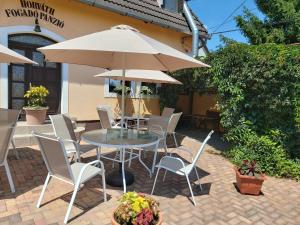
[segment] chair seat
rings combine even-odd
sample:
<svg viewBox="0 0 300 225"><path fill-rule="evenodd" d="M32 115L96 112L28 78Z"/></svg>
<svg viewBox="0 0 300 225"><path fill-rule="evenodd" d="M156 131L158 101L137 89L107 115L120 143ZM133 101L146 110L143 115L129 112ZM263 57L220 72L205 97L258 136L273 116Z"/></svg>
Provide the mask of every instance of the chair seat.
<svg viewBox="0 0 300 225"><path fill-rule="evenodd" d="M97 167L90 165L88 165L84 172L80 181L80 183L83 183L88 180L97 175L101 172L101 169ZM83 163L74 163L71 165L71 169L74 179L75 179L75 183L77 183L81 169L87 164Z"/></svg>
<svg viewBox="0 0 300 225"><path fill-rule="evenodd" d="M193 168L193 166L194 165L185 163L184 167L183 167L181 162L175 159L166 157L161 160L160 164L157 164L156 167L158 167L163 168L167 170L175 173L179 175L184 176L185 174L189 174Z"/></svg>

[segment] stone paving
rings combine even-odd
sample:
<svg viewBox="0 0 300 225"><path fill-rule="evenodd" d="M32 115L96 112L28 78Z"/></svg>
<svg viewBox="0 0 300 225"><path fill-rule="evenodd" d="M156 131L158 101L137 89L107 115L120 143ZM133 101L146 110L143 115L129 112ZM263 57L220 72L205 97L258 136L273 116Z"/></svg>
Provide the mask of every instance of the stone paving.
<svg viewBox="0 0 300 225"><path fill-rule="evenodd" d="M218 225L227 224L231 225L240 224L255 224L259 225L268 224L300 224L300 183L292 180L273 178L269 177L265 182L260 196L241 195L235 188L235 175L231 164L221 156L212 151L214 144L212 140L198 162L198 169L204 189L202 192L197 186L193 185L197 206L193 206L189 198L190 194L185 179L168 173L166 180L162 182L162 173L159 177L154 197L159 201L164 220L164 225L194 225L209 224ZM0 168L0 225L22 224L49 225L62 224L72 192L72 187L54 179L50 183L46 192L42 207L38 209L35 206L47 172L40 153L37 147L18 148L21 158L17 161L12 151L9 155L8 159L17 191L14 195L10 193L6 175L3 168ZM96 224L103 225L110 224L110 217L122 192L120 188L107 187L108 197L108 202L103 202L100 176L86 184L78 194L72 211L70 224ZM154 178L150 179L148 174L138 162L134 161L129 169L135 176L135 183L127 188L131 190L135 190L139 192L150 193ZM104 160L107 173L113 170L110 162ZM84 156L84 161L94 160L94 155L90 153ZM145 161L150 165L151 157L150 152L146 157ZM189 160L188 156L181 153L177 153L183 158ZM191 180L196 181L193 173ZM160 157L164 154L160 153Z"/></svg>

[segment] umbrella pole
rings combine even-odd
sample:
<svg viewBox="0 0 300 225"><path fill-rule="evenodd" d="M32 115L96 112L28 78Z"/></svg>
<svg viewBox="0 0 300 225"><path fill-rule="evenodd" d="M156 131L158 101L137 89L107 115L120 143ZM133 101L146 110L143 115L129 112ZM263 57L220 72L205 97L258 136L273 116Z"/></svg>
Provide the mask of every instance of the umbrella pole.
<svg viewBox="0 0 300 225"><path fill-rule="evenodd" d="M124 119L125 103L125 69L123 69L122 72L122 96L121 111L121 136L123 136L123 132L124 126L123 128L124 123Z"/></svg>
<svg viewBox="0 0 300 225"><path fill-rule="evenodd" d="M139 97L138 112L137 127L138 131L140 127L140 111L141 97L141 93L139 93Z"/></svg>

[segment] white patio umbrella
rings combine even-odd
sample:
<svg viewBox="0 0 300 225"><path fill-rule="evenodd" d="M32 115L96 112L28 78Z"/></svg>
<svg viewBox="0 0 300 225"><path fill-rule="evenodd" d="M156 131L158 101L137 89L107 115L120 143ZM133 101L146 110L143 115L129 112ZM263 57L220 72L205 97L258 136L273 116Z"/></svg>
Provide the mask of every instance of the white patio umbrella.
<svg viewBox="0 0 300 225"><path fill-rule="evenodd" d="M157 83L178 84L182 84L181 82L177 80L163 72L155 70L127 70L124 78L123 75L122 70L110 70L112 71L107 71L103 73L94 76L94 77L107 78L118 80L133 81L138 82ZM137 128L139 128L140 120L140 109L141 97L141 93L139 93L138 98L139 96L138 113L137 124Z"/></svg>
<svg viewBox="0 0 300 225"><path fill-rule="evenodd" d="M26 63L37 64L37 63L27 58L12 50L0 44L0 62L3 63Z"/></svg>
<svg viewBox="0 0 300 225"><path fill-rule="evenodd" d="M55 62L79 64L105 68L110 70L115 69L122 69L122 77L125 78L126 70L129 69L159 70L162 71L174 71L179 69L199 67L207 67L209 66L167 45L153 39L141 33L137 30L126 25L121 25L110 28L112 29L91 34L66 41L37 49L45 54L47 60ZM123 79L122 104L122 114L121 125L124 121L124 88L125 83Z"/></svg>

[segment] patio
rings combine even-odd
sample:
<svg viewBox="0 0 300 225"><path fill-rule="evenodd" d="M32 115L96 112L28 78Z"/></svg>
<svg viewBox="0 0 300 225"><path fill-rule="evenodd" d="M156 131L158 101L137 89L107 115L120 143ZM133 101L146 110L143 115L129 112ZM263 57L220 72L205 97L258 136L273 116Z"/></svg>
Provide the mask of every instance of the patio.
<svg viewBox="0 0 300 225"><path fill-rule="evenodd" d="M165 224L183 225L196 224L300 224L300 184L292 180L273 178L268 178L263 187L263 195L256 197L239 194L234 186L235 176L231 163L218 154L222 143L216 134L209 143L204 154L199 158L198 169L204 189L201 193L197 186L193 186L197 204L196 208L186 196L190 196L188 187L184 178L168 173L166 181L162 182L162 173L159 177L154 196L159 201ZM47 171L40 152L36 146L18 149L20 157L17 161L11 150L8 158L16 188L16 194L10 194L7 178L4 169L0 169L0 186L5 188L0 195L0 224L63 224L63 220L72 192L72 187L53 179L50 183L41 208L37 209L36 205ZM117 203L117 199L122 195L122 189L107 186L108 202L104 203L99 187L100 176L85 185L76 198L74 207L71 216L70 224L110 224L110 216ZM135 183L127 187L129 191L133 190L150 194L154 178L150 179L147 173L139 163L135 160L129 170L135 174ZM91 161L94 156L93 152L83 155L84 160ZM194 129L189 135L201 138L203 134ZM111 171L111 162L103 160L107 171ZM151 157L149 156L144 160L151 165ZM180 154L182 158L189 160L188 155ZM160 151L159 158L163 155ZM192 174L192 180L196 179Z"/></svg>

